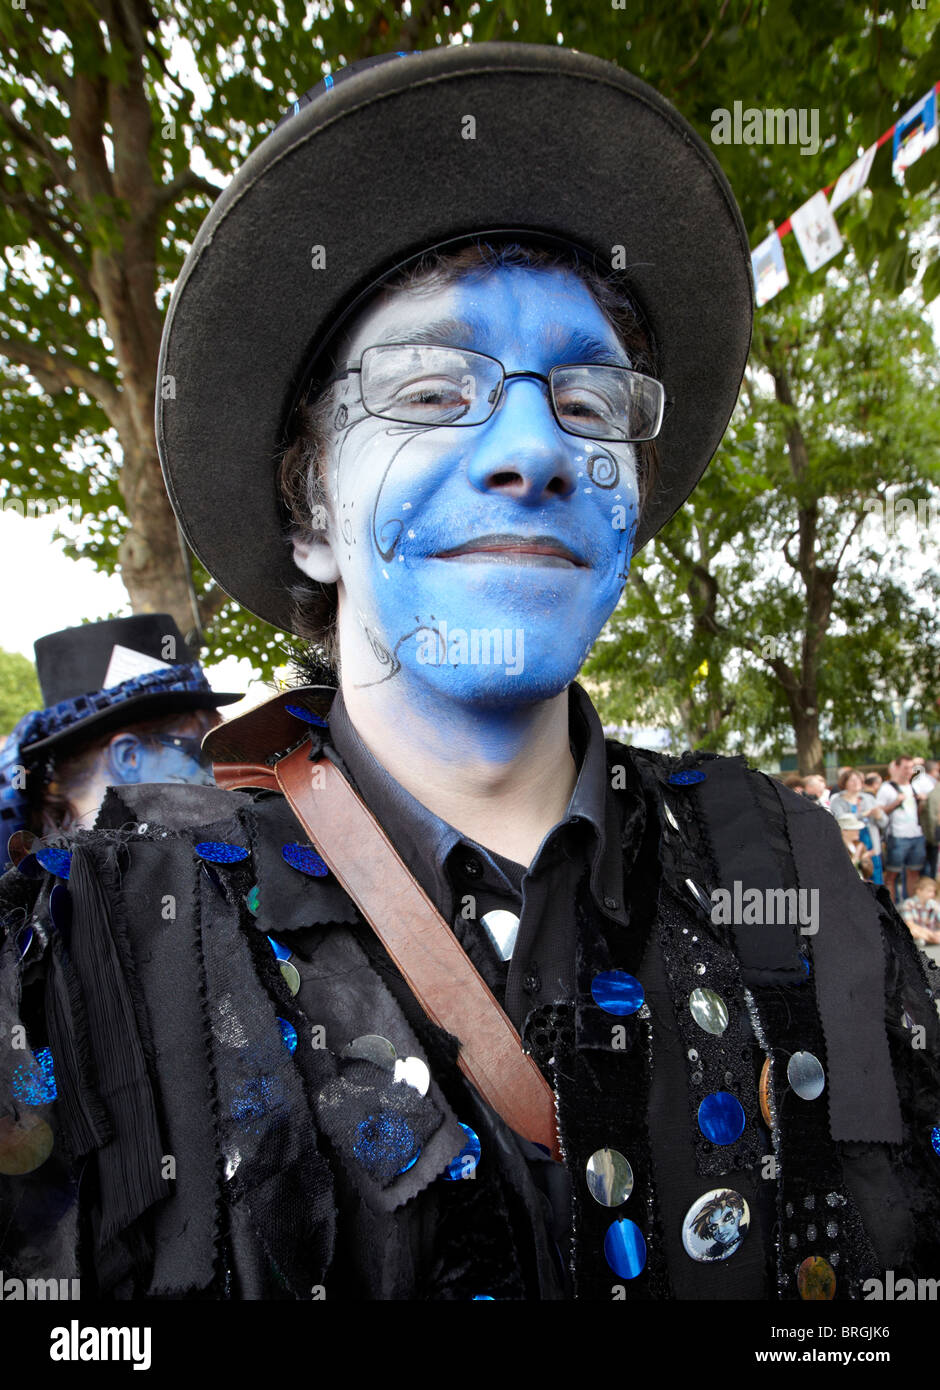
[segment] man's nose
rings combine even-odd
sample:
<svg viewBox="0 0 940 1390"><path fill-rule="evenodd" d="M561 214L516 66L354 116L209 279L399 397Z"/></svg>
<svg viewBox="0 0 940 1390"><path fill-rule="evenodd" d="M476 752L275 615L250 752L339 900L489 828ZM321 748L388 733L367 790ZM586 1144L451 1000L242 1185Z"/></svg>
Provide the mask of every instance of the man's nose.
<svg viewBox="0 0 940 1390"><path fill-rule="evenodd" d="M481 492L499 492L530 503L569 496L577 487L574 438L568 444L553 415L546 384L531 378L516 377L506 381L496 411L489 421L467 432L473 436L467 478Z"/></svg>

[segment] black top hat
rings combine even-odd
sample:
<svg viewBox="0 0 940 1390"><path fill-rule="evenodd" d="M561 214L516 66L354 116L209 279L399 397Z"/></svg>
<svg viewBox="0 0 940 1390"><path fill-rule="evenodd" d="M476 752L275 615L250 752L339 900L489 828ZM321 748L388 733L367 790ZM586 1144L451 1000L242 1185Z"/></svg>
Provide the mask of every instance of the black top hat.
<svg viewBox="0 0 940 1390"><path fill-rule="evenodd" d="M147 719L200 709L211 709L240 700L243 694L213 692L199 663L193 657L173 618L166 614L142 614L69 628L40 637L34 645L37 671L45 708L33 717L33 724L21 746L24 757L31 757L116 728Z"/></svg>
<svg viewBox="0 0 940 1390"><path fill-rule="evenodd" d="M320 83L247 159L206 217L176 284L163 335L156 419L159 451L171 500L192 549L225 590L250 610L285 629L292 625L289 587L298 584L275 478L287 417L318 349L343 312L390 269L428 247L503 228L546 234L586 249L607 266L621 246L632 289L651 331L668 404L658 443L661 471L637 532L637 548L659 530L692 491L721 440L737 398L751 338L753 287L748 239L734 196L711 150L667 101L643 82L606 61L558 47L480 43L384 57Z"/></svg>

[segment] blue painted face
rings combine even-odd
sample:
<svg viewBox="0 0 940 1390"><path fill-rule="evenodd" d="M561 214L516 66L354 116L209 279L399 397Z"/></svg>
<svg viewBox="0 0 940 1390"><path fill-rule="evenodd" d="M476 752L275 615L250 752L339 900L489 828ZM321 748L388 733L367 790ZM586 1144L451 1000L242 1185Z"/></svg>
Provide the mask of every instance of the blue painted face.
<svg viewBox="0 0 940 1390"><path fill-rule="evenodd" d="M326 480L331 522L326 543L296 549L298 564L315 578L338 582L344 670L351 643L356 647L358 683L406 682L411 698L505 707L555 696L572 681L617 602L627 575L637 512L635 446L581 438L562 431L553 415L546 385L530 376L507 381L495 413L481 425L458 427L400 424L368 415L362 406L359 375L351 374L336 384ZM497 357L507 371L547 374L556 365L590 362L630 365L615 331L583 282L569 271L505 267L466 275L446 289L388 291L361 314L336 355L339 365L358 364L366 347L384 342L410 342L440 328L440 342ZM517 538L518 549L465 549L469 543L496 536Z"/></svg>
<svg viewBox="0 0 940 1390"><path fill-rule="evenodd" d="M108 779L113 785L139 783L191 783L214 786L211 770L183 748L159 743L144 735L139 736L129 731L112 738L106 754ZM200 737L199 733L180 730L180 734L188 740Z"/></svg>

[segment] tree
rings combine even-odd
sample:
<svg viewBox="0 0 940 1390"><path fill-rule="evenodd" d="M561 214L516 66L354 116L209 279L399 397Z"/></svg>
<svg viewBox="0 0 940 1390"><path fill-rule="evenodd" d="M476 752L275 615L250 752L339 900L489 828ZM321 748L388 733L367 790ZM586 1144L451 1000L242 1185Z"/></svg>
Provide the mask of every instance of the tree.
<svg viewBox="0 0 940 1390"><path fill-rule="evenodd" d="M792 728L802 773L822 768L822 727L831 736L868 728L889 715L892 696L923 690L940 666L937 576L926 572L915 586L905 575L902 518L920 526L920 541L936 550L940 473L935 444L940 432L940 383L931 336L919 305L880 295L875 278L850 255L806 303L775 299L759 317L742 400L718 457L688 505L653 542L611 624L611 640L598 645L587 672L619 688L619 710L608 695L600 703L607 718L622 716L622 705L636 698L647 714L671 704L689 741L724 748L737 736L780 744Z"/></svg>
<svg viewBox="0 0 940 1390"><path fill-rule="evenodd" d="M21 654L0 649L0 741L8 735L13 728L26 713L44 707L34 664Z"/></svg>
<svg viewBox="0 0 940 1390"><path fill-rule="evenodd" d="M111 573L119 569L135 610L168 609L186 632L205 624L210 652L247 654L267 675L281 658L281 637L239 610L184 553L162 487L152 427L158 343L169 288L216 192L294 99L332 67L376 52L420 49L456 39L561 41L622 63L665 92L708 139L715 110L742 98L766 105L814 108L826 142L818 158L806 159L797 146L753 147L715 145L751 227L760 230L838 174L859 145L874 139L935 75L940 42L918 10L879 13L857 0L800 10L798 24L787 0L724 0L715 14L691 0L642 14L560 0L549 8L545 1L391 0L358 9L288 0L186 0L175 7L138 0L29 0L29 9L0 6L0 30L8 49L0 59L0 240L5 254L0 266L0 460L13 497L79 499L86 520L69 547ZM907 205L889 188L881 190L857 249L865 265L900 243L901 256L877 261L896 289L914 273L904 250ZM192 49L201 82L182 76L173 49L181 35ZM922 167L937 163L925 158L910 173L930 183Z"/></svg>

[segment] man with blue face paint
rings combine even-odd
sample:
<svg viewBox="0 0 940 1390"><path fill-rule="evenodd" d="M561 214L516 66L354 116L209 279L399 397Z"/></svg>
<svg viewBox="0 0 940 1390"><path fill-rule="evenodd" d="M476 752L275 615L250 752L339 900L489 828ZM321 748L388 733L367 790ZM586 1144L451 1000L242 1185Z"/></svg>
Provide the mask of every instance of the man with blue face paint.
<svg viewBox="0 0 940 1390"><path fill-rule="evenodd" d="M0 840L5 851L12 835L23 830L12 855L23 854L29 838L92 826L108 786L149 782L212 784L211 768L201 751L201 739L219 720L217 708L242 698L236 693L212 693L199 662L194 662L181 634L170 615L154 614L107 620L47 634L35 643L37 673L45 707L22 718L0 752Z"/></svg>
<svg viewBox="0 0 940 1390"><path fill-rule="evenodd" d="M927 1271L939 1226L926 1194L940 1139L934 992L900 919L855 876L829 818L737 760L689 752L672 758L608 741L577 674L620 597L632 556L681 506L721 441L744 372L753 309L748 241L731 192L709 149L665 100L624 71L566 50L481 44L378 59L334 75L308 93L248 160L210 214L179 277L164 334L156 431L168 488L186 537L219 583L249 608L308 641L315 677L209 735L219 789L126 789L72 853L68 902L85 941L122 943L135 985L86 969L81 982L139 1060L138 1085L109 1086L110 1050L76 1008L53 932L47 956L48 1041L64 1106L50 1105L45 1157L33 1122L14 1114L0 1134L3 1179L79 1158L95 1167L94 1240L79 1255L55 1224L30 1239L105 1296L135 1298L549 1300L856 1298L881 1268ZM703 1243L696 1224L718 1199L723 1211L744 1213L735 1241ZM814 891L812 932L791 907ZM98 1098L110 1113L106 1143L96 1122ZM169 893L173 925L153 926ZM82 1058L99 1063L101 1097Z"/></svg>

